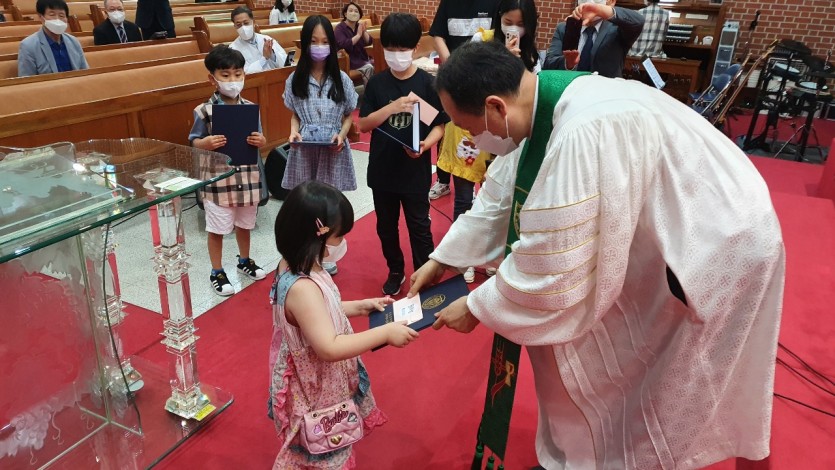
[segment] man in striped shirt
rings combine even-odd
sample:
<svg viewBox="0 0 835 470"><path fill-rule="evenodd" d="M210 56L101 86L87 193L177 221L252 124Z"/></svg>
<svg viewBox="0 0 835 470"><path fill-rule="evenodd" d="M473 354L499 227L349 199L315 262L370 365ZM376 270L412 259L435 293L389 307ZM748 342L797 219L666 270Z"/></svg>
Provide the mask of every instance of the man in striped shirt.
<svg viewBox="0 0 835 470"><path fill-rule="evenodd" d="M630 50L628 55L633 56L638 56L659 57L663 55L662 47L669 21L669 13L659 5L659 0L645 0L647 7L638 11L645 17L645 21L643 29L640 35Z"/></svg>

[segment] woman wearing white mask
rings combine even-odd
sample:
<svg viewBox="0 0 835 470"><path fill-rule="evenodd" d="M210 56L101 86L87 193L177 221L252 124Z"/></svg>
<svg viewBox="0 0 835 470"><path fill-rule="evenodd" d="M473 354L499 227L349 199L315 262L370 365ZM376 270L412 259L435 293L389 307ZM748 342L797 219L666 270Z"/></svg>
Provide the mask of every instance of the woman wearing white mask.
<svg viewBox="0 0 835 470"><path fill-rule="evenodd" d="M88 65L83 53L81 45L75 37L65 33L68 25L67 20L69 13L67 3L63 0L37 0L36 7L39 18L44 25L41 29L21 41L18 54L18 77L77 70L87 69Z"/></svg>
<svg viewBox="0 0 835 470"><path fill-rule="evenodd" d="M350 60L350 69L358 71L362 76L363 84L366 84L374 72L374 68L370 58L365 48L372 44L372 39L366 29L366 24L360 21L363 16L362 10L356 3L350 2L343 7L342 11L343 21L338 24L335 28L335 34L338 48L344 49L349 56Z"/></svg>
<svg viewBox="0 0 835 470"><path fill-rule="evenodd" d="M538 14L534 0L501 0L493 24L499 26L502 34L494 34L494 41L503 42L512 53L521 58L530 72L537 73L541 68L541 64L536 46L536 31L538 20Z"/></svg>
<svg viewBox="0 0 835 470"><path fill-rule="evenodd" d="M248 7L240 6L232 11L231 18L239 37L228 46L233 49L240 51L246 59L245 71L247 74L269 70L284 66L287 55L281 46L270 37L254 32L255 25L252 12Z"/></svg>
<svg viewBox="0 0 835 470"><path fill-rule="evenodd" d="M295 10L295 6L293 0L276 0L274 6L269 15L269 24L273 25L293 23L297 23L298 19Z"/></svg>

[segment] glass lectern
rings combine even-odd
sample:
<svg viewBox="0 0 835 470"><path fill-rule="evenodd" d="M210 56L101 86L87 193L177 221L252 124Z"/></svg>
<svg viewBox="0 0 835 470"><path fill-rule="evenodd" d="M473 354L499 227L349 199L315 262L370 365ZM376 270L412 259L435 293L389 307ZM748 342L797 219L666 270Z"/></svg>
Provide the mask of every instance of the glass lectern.
<svg viewBox="0 0 835 470"><path fill-rule="evenodd" d="M57 468L146 468L157 462L233 402L230 394L199 381L188 274L188 262L181 220L181 196L234 173L225 155L148 139L124 139L55 144L35 149L0 149L0 328L0 469ZM112 223L144 211L148 212L155 257L145 266L132 267L156 275L159 285L167 365L123 355L125 309L120 297L119 277L114 255Z"/></svg>

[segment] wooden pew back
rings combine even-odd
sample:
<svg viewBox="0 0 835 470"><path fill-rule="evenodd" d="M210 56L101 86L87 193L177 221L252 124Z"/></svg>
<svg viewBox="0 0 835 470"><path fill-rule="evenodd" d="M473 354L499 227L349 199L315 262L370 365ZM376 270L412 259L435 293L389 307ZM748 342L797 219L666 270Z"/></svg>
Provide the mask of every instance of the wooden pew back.
<svg viewBox="0 0 835 470"><path fill-rule="evenodd" d="M204 60L204 54L195 54L167 57L152 57L147 60L139 60L135 56L125 54L114 57L118 60L95 67L83 70L23 77L17 78L17 59L0 61L0 73L7 74L0 77L0 88L17 85L24 83L38 83L50 81L58 81L69 78L96 75L102 73L147 67L153 67L165 64L194 60ZM111 50L101 52L115 52Z"/></svg>
<svg viewBox="0 0 835 470"><path fill-rule="evenodd" d="M26 37L38 31L43 25L39 22L27 21L25 22L18 22L21 24L11 24L0 27L0 38L17 37Z"/></svg>
<svg viewBox="0 0 835 470"><path fill-rule="evenodd" d="M206 79L206 71L200 59L148 68L117 71L56 81L4 87L0 87L0 102L8 103L8 112L0 116L0 145L26 147L33 147L59 141L81 141L96 138L146 137L188 145L187 136L193 122L193 108L211 96L213 88ZM262 126L268 142L266 150L284 142L289 134L291 113L283 105L284 84L294 67L285 67L248 76L243 96L261 105Z"/></svg>
<svg viewBox="0 0 835 470"><path fill-rule="evenodd" d="M18 36L0 37L0 55L17 54L20 42L32 33L22 36ZM77 39L82 47L83 48L94 45L92 33L90 32L83 32L79 33L69 33Z"/></svg>

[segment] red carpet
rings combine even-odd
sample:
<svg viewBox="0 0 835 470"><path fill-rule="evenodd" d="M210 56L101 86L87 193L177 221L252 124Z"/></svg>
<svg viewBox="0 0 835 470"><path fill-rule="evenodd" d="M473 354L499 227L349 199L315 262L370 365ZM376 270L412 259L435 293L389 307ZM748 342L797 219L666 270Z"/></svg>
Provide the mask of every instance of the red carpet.
<svg viewBox="0 0 835 470"><path fill-rule="evenodd" d="M386 348L364 355L379 406L389 415L389 423L356 446L358 468L376 470L403 468L452 469L469 468L474 446L474 436L482 406L491 333L482 327L469 335L425 329L419 341L405 349ZM265 417L268 381L267 360L271 329L271 311L267 300L270 283L268 279L251 287L197 319L200 380L234 393L235 403L206 427L160 463L162 469L188 469L271 468L277 449L272 422ZM831 347L835 329L832 306L835 301L835 206L831 200L810 197L820 177L821 166L752 158L770 186L787 248L787 278L780 341L828 377L835 377L835 349ZM830 443L835 431L835 419L775 397L771 458L748 468L798 469L835 469L835 451ZM335 279L345 300L377 296L387 273L375 230L374 213L359 220L349 238L349 250ZM530 364L523 359L506 465L507 470L525 469L537 465L533 445L536 423L536 406ZM167 361L163 347L158 344L161 321L158 315L135 308L129 318L131 334L124 348L160 364ZM835 400L778 365L776 392L835 413ZM431 211L436 244L448 228L450 223L436 210ZM444 213L452 214L452 198L447 196L434 204ZM727 461L709 467L714 470L735 468L736 461ZM402 247L408 248L405 227L401 225ZM353 322L357 330L368 326L361 320ZM779 356L797 366L783 350Z"/></svg>

